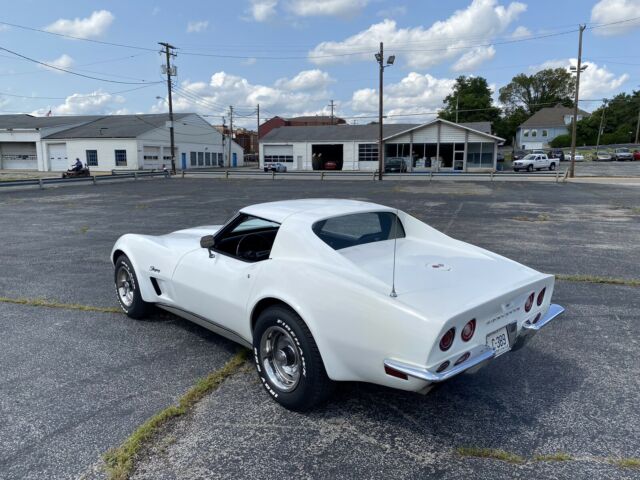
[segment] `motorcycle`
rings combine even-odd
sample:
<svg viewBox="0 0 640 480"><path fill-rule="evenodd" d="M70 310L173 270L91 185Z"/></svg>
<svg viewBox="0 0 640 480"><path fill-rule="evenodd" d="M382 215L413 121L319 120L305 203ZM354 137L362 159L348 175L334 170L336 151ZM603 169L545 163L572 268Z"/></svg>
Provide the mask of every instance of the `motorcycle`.
<svg viewBox="0 0 640 480"><path fill-rule="evenodd" d="M62 178L70 178L87 177L91 175L90 170L88 166L86 166L79 170L76 170L70 169L63 173L62 174Z"/></svg>

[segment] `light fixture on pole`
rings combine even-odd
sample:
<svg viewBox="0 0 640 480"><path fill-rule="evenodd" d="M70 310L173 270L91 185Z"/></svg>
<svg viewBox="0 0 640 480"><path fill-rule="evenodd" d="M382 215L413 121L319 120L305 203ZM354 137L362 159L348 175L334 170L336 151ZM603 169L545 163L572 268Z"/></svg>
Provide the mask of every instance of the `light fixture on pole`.
<svg viewBox="0 0 640 480"><path fill-rule="evenodd" d="M380 42L380 50L375 54L375 58L379 65L379 124L378 147L378 180L382 180L384 167L383 135L383 74L385 68L394 64L395 60L395 55L389 56L385 66L384 61L384 55L383 42Z"/></svg>

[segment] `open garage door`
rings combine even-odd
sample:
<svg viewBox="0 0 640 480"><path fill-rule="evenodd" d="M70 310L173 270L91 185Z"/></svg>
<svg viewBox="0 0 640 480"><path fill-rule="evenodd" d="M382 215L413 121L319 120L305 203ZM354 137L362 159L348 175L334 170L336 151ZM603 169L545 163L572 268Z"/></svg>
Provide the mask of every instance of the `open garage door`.
<svg viewBox="0 0 640 480"><path fill-rule="evenodd" d="M143 169L160 169L163 163L161 155L161 148L157 146L143 146Z"/></svg>
<svg viewBox="0 0 640 480"><path fill-rule="evenodd" d="M49 144L48 149L49 169L52 171L65 171L71 166L69 165L73 162L69 162L67 155L67 148L66 143L62 143L58 144Z"/></svg>
<svg viewBox="0 0 640 480"><path fill-rule="evenodd" d="M275 162L279 162L285 164L288 168L292 168L294 159L293 152L293 145L264 145L264 163Z"/></svg>

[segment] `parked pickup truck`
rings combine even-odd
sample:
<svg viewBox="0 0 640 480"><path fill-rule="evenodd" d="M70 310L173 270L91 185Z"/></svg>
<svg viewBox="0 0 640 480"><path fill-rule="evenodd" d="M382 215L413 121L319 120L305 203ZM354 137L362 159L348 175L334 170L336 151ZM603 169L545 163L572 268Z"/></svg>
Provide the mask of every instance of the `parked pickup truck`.
<svg viewBox="0 0 640 480"><path fill-rule="evenodd" d="M529 154L522 158L513 162L513 170L516 171L525 170L530 172L536 170L547 169L551 171L556 170L558 159L549 159L546 154Z"/></svg>

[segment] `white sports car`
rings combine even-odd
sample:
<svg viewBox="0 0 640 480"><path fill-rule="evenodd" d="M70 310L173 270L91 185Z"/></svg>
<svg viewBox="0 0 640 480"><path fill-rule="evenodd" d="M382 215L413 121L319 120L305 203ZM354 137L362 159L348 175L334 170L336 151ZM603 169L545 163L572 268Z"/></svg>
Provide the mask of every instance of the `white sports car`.
<svg viewBox="0 0 640 480"><path fill-rule="evenodd" d="M126 314L134 318L144 317L154 305L184 317L253 350L257 372L270 395L283 406L297 410L309 409L328 398L334 381L362 381L425 394L433 385L464 372L473 372L497 356L522 347L534 334L565 310L551 303L554 278L496 254L449 237L404 212L376 204L350 200L316 199L273 202L245 207L223 226L204 226L159 236L126 234L117 241L112 251L118 300Z"/></svg>

